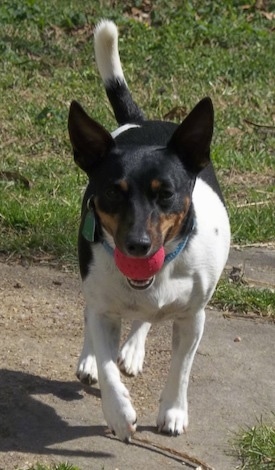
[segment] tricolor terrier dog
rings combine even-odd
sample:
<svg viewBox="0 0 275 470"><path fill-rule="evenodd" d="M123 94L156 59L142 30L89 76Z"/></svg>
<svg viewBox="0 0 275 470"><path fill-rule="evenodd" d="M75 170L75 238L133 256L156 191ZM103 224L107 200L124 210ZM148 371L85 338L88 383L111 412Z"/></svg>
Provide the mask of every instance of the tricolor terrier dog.
<svg viewBox="0 0 275 470"><path fill-rule="evenodd" d="M173 319L171 367L161 396L157 422L157 430L176 436L182 433L188 426L187 388L192 363L203 333L205 318L205 308L212 295L227 260L230 242L230 228L224 201L210 159L210 146L213 129L213 107L210 98L202 99L180 125L169 122L147 120L132 98L123 74L118 49L118 33L115 23L103 20L96 26L94 37L96 61L119 127L111 133L87 115L78 102L72 102L69 115L69 132L76 162L88 176L88 185L83 199L81 224L79 234L79 261L86 303L84 344L78 366L77 375L81 381L91 383L98 381L101 389L103 412L109 428L122 440L128 443L136 428L137 418L127 389L121 381L119 369L134 377L142 371L146 338L152 323ZM129 336L119 352L121 318L133 321Z"/></svg>

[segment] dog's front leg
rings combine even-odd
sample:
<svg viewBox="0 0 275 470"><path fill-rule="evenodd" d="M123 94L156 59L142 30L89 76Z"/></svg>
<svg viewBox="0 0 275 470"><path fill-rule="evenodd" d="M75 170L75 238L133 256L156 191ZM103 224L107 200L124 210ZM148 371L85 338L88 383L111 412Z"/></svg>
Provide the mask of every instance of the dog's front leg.
<svg viewBox="0 0 275 470"><path fill-rule="evenodd" d="M185 318L175 321L173 327L173 341L171 366L166 385L161 395L159 412L157 420L158 430L176 436L183 433L186 429L188 425L188 414L187 391L190 373L194 357L202 336L204 327L205 315L204 309L192 314L190 313Z"/></svg>
<svg viewBox="0 0 275 470"><path fill-rule="evenodd" d="M113 317L101 314L91 314L89 318L89 326L93 341L94 349L97 361L99 383L101 391L103 412L109 428L122 440L126 442L130 441L131 435L136 431L136 413L132 406L130 399L128 390L121 381L119 370L116 363L119 344L121 320L117 317Z"/></svg>

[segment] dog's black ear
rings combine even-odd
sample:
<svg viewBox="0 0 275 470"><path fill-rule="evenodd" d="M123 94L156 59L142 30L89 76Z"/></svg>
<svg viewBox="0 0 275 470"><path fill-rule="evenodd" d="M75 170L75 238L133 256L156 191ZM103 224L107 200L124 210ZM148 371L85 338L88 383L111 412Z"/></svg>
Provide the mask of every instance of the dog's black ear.
<svg viewBox="0 0 275 470"><path fill-rule="evenodd" d="M210 98L206 97L200 101L184 120L174 133L168 144L169 148L173 149L181 159L188 170L197 173L205 167L210 162L210 145L213 133L214 117L214 112L212 102Z"/></svg>
<svg viewBox="0 0 275 470"><path fill-rule="evenodd" d="M100 158L104 157L115 143L110 133L105 128L88 116L78 102L74 101L71 104L69 113L68 124L69 135L74 152L74 157L75 161L86 173L90 173L97 162L98 162Z"/></svg>

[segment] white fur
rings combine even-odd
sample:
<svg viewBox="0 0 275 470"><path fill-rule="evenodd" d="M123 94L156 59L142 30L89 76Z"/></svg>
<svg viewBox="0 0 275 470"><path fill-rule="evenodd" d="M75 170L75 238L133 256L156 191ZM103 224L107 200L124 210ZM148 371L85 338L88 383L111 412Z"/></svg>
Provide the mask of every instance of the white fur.
<svg viewBox="0 0 275 470"><path fill-rule="evenodd" d="M121 81L126 83L121 65L118 48L118 31L116 25L111 21L106 20L102 20L96 27L94 33L94 46L97 65L102 79L104 83L111 79L116 78Z"/></svg>
<svg viewBox="0 0 275 470"><path fill-rule="evenodd" d="M193 202L196 215L196 231L183 252L171 262L164 266L149 289L142 291L133 290L115 265L112 257L101 244L96 244L93 249L94 259L89 273L82 285L87 305L85 339L78 372L82 379L88 376L94 380L98 378L93 357L97 357L98 376L102 394L102 403L104 415L109 427L123 440L129 440L136 427L136 414L131 404L129 395L120 378L117 361L121 369L134 376L142 371L146 336L150 328L150 324L169 319L174 319L172 357L170 370L167 381L161 396L157 425L159 430L177 435L182 433L188 425L187 389L192 363L203 332L205 316L205 307L212 295L227 259L230 242L230 231L227 213L216 193L202 180L198 177L193 194ZM132 319L134 323L128 338L118 353L121 318Z"/></svg>
<svg viewBox="0 0 275 470"><path fill-rule="evenodd" d="M79 380L91 384L98 382L98 373L96 359L90 339L89 330L86 326L85 328L84 335L84 342L77 369L77 375ZM86 307L85 312L85 323L89 322L88 321L88 310Z"/></svg>
<svg viewBox="0 0 275 470"><path fill-rule="evenodd" d="M124 441L129 441L136 428L136 413L132 406L128 390L120 380L119 371L116 365L116 360L118 352L120 332L120 322L118 318L112 318L112 315L98 313L96 308L87 318L87 327L89 331L91 341L95 349L98 366L98 374L101 391L103 412L109 428L113 431Z"/></svg>
<svg viewBox="0 0 275 470"><path fill-rule="evenodd" d="M118 135L119 135L129 129L137 127L140 127L140 125L134 124L124 124L112 132L111 134L114 140Z"/></svg>

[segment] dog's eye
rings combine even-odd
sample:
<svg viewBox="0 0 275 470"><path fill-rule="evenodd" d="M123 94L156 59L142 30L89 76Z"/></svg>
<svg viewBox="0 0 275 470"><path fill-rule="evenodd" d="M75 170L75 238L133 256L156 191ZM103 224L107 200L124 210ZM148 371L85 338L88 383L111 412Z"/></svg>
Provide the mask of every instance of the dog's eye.
<svg viewBox="0 0 275 470"><path fill-rule="evenodd" d="M105 190L105 195L110 201L114 201L117 202L121 200L122 199L122 195L121 190L120 188L114 185L115 186L111 186Z"/></svg>
<svg viewBox="0 0 275 470"><path fill-rule="evenodd" d="M158 193L158 199L161 201L167 201L172 199L174 195L174 194L171 190L165 189L160 189Z"/></svg>

